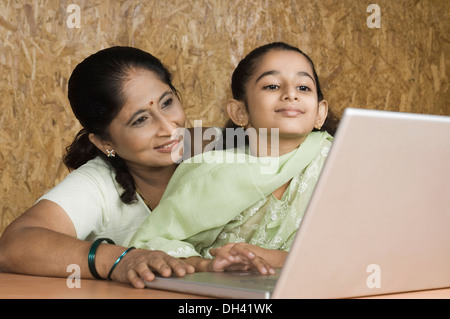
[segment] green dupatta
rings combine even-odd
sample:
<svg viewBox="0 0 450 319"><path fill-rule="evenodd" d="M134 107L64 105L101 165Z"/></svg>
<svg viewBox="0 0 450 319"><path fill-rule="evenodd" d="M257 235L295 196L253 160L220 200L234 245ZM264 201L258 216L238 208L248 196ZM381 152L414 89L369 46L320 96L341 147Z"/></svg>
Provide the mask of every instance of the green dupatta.
<svg viewBox="0 0 450 319"><path fill-rule="evenodd" d="M278 157L256 157L242 153L235 153L234 150L214 151L198 155L180 164L170 181L158 206L144 221L133 236L129 244L136 247L164 251L177 257L201 256L198 252L204 247L210 246L215 240L226 224L233 220L239 214L255 203L265 198L305 169L318 155L324 144L330 145L333 137L326 132L311 132L297 150Z"/></svg>

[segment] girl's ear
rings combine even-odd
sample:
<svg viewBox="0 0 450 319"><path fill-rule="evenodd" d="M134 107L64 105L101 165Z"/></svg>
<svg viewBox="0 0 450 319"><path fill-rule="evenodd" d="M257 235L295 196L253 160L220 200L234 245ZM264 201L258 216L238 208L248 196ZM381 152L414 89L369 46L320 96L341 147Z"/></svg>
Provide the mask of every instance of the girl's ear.
<svg viewBox="0 0 450 319"><path fill-rule="evenodd" d="M323 100L319 102L318 107L318 112L316 120L314 127L319 130L320 130L324 123L326 119L328 112L328 102L325 100Z"/></svg>
<svg viewBox="0 0 450 319"><path fill-rule="evenodd" d="M243 127L247 126L249 122L248 115L247 111L243 102L234 99L230 99L227 104L227 112L233 122L237 125Z"/></svg>
<svg viewBox="0 0 450 319"><path fill-rule="evenodd" d="M107 151L105 150L113 150L112 144L111 143L107 141L102 139L98 136L96 134L90 133L88 136L90 141L102 152L107 155Z"/></svg>

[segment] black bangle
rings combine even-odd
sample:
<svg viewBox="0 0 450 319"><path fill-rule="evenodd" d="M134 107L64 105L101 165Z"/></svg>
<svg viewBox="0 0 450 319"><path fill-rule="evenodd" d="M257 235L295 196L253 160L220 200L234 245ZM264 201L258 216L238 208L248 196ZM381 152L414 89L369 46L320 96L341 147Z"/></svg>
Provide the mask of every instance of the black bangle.
<svg viewBox="0 0 450 319"><path fill-rule="evenodd" d="M130 247L121 254L115 262L111 268L107 276L107 280L111 280L111 276L113 272L113 271L124 256L130 251L136 248L132 246L133 247Z"/></svg>
<svg viewBox="0 0 450 319"><path fill-rule="evenodd" d="M96 270L95 263L95 254L97 249L100 244L104 241L108 242L110 244L115 244L114 241L108 238L100 238L96 240L95 240L91 246L89 251L88 258L88 263L89 269L93 277L97 279L102 279Z"/></svg>

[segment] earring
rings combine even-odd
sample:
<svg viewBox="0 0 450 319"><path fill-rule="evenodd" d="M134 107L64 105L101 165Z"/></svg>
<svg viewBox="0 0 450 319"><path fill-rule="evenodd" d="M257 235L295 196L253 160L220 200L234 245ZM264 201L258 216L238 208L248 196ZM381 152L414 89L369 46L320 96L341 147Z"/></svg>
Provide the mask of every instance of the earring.
<svg viewBox="0 0 450 319"><path fill-rule="evenodd" d="M110 157L115 157L116 155L114 150L107 149L106 151L107 153L107 157L112 158Z"/></svg>
<svg viewBox="0 0 450 319"><path fill-rule="evenodd" d="M243 130L245 130L245 128L243 124L241 123L240 125Z"/></svg>

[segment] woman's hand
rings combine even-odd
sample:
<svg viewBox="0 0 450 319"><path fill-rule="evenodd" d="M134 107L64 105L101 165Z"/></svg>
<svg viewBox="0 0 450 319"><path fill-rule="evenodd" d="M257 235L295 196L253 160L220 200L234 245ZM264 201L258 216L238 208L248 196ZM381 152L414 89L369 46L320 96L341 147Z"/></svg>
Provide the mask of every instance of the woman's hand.
<svg viewBox="0 0 450 319"><path fill-rule="evenodd" d="M145 286L144 280L147 281L152 281L155 277L155 273L159 274L164 277L168 277L174 274L177 276L181 277L189 273L193 273L195 271L194 267L186 263L182 260L172 257L164 252L160 251L155 251L143 249L133 249L121 260L112 274L112 279L123 283L129 283L136 288L144 288Z"/></svg>

